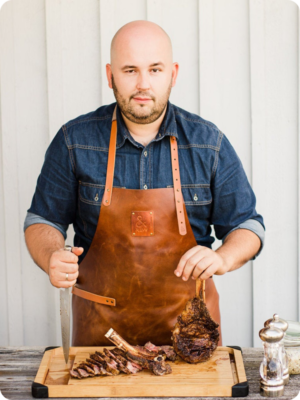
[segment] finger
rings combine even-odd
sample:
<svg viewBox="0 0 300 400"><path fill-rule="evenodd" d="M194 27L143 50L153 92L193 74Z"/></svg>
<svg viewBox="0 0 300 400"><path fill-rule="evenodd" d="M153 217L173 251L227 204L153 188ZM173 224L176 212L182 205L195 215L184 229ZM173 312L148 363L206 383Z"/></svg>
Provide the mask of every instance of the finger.
<svg viewBox="0 0 300 400"><path fill-rule="evenodd" d="M56 274L57 273L74 273L79 270L79 265L76 263L71 263L59 261L57 261L53 266L52 264L51 269L52 273Z"/></svg>
<svg viewBox="0 0 300 400"><path fill-rule="evenodd" d="M62 281L71 281L76 280L79 274L79 271L78 271L74 273L68 273L68 280L67 277L67 273L60 273L56 276L56 280L61 282Z"/></svg>
<svg viewBox="0 0 300 400"><path fill-rule="evenodd" d="M84 251L85 250L81 247L72 247L72 253L73 253L78 256L80 256Z"/></svg>
<svg viewBox="0 0 300 400"><path fill-rule="evenodd" d="M193 271L192 275L192 279L196 279L200 277L201 274L201 280L202 278L202 273L209 267L213 264L215 260L214 257L203 257L196 265Z"/></svg>
<svg viewBox="0 0 300 400"><path fill-rule="evenodd" d="M210 265L202 274L201 273L200 279L203 280L209 279L212 275L213 276L217 268L217 265L215 264Z"/></svg>
<svg viewBox="0 0 300 400"><path fill-rule="evenodd" d="M53 260L59 260L64 262L77 263L78 261L78 256L72 252L66 251L62 249L60 249L60 250L53 254L51 262Z"/></svg>
<svg viewBox="0 0 300 400"><path fill-rule="evenodd" d="M193 273L194 270L197 264L204 258L205 258L205 253L203 252L198 252L187 261L183 271L182 274L182 279L185 281L187 281Z"/></svg>
<svg viewBox="0 0 300 400"><path fill-rule="evenodd" d="M191 257L199 251L203 246L195 246L186 252L181 258L174 272L176 276L180 277L186 264L190 257Z"/></svg>

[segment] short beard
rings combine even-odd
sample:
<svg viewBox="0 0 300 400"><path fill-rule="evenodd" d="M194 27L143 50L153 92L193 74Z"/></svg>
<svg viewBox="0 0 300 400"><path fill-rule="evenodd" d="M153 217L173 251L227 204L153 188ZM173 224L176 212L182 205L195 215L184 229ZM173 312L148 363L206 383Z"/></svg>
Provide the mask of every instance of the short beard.
<svg viewBox="0 0 300 400"><path fill-rule="evenodd" d="M149 124L157 120L161 116L165 109L167 105L170 96L172 85L172 78L166 92L162 98L157 103L155 97L146 94L147 97L151 97L153 104L152 109L147 113L141 113L136 112L130 103L131 99L139 95L145 95L145 93L141 92L136 93L130 97L128 101L121 95L116 86L112 74L112 86L114 95L117 103L123 115L129 120L134 123L141 124ZM139 110L143 111L144 105L140 104Z"/></svg>

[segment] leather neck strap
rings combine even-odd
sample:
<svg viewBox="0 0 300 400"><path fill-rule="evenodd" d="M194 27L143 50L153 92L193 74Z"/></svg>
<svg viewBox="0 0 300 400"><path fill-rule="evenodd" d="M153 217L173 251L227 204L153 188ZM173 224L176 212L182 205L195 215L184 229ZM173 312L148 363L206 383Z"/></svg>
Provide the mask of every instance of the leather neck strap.
<svg viewBox="0 0 300 400"><path fill-rule="evenodd" d="M177 216L179 231L180 235L186 235L187 231L186 226L185 216L183 204L184 203L181 188L178 154L178 150L177 141L173 135L170 139L170 143L172 166L173 183ZM102 203L105 206L109 206L111 203L113 184L116 151L117 131L116 110L117 106L116 106L113 113L109 148L106 180L105 191L103 196Z"/></svg>

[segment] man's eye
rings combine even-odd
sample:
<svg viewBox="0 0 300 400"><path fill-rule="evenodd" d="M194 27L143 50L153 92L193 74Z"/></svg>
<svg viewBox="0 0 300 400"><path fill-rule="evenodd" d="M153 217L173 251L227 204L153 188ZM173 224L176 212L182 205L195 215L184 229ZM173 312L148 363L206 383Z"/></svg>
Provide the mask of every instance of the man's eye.
<svg viewBox="0 0 300 400"><path fill-rule="evenodd" d="M151 70L156 73L161 70L159 69L155 69L155 68Z"/></svg>
<svg viewBox="0 0 300 400"><path fill-rule="evenodd" d="M125 72L129 73L134 72L134 70L128 70Z"/></svg>

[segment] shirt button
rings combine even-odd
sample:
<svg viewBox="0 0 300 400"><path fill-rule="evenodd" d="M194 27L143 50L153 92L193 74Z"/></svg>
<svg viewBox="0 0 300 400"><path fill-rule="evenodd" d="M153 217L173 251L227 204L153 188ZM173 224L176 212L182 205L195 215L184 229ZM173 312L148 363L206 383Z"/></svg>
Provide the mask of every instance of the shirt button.
<svg viewBox="0 0 300 400"><path fill-rule="evenodd" d="M144 154L145 157L147 157L147 151L145 151Z"/></svg>
<svg viewBox="0 0 300 400"><path fill-rule="evenodd" d="M196 193L194 196L194 201L197 201L198 199L198 197Z"/></svg>
<svg viewBox="0 0 300 400"><path fill-rule="evenodd" d="M144 189L147 190L148 189L147 185L144 185Z"/></svg>

